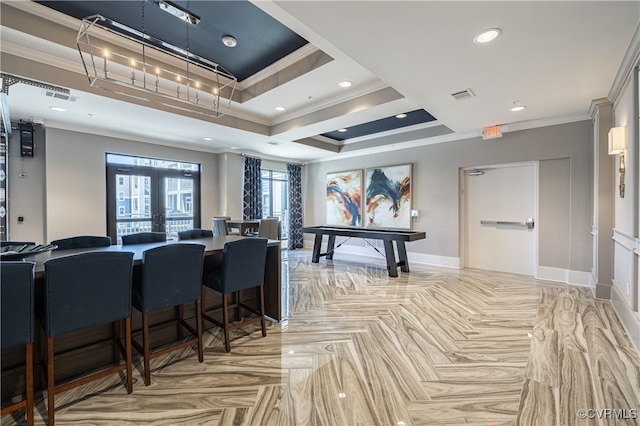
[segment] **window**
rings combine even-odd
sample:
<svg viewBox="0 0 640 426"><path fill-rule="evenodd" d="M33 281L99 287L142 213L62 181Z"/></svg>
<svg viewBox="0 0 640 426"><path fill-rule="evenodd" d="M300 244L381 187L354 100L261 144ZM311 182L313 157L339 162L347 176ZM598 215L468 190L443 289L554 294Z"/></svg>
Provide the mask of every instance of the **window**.
<svg viewBox="0 0 640 426"><path fill-rule="evenodd" d="M107 227L109 236L117 242L122 235L147 231L166 232L168 238L175 237L181 231L200 227L200 168L199 164L128 156L117 154L107 154Z"/></svg>
<svg viewBox="0 0 640 426"><path fill-rule="evenodd" d="M263 217L278 217L281 223L282 239L286 239L288 235L288 174L285 172L261 169L263 203Z"/></svg>

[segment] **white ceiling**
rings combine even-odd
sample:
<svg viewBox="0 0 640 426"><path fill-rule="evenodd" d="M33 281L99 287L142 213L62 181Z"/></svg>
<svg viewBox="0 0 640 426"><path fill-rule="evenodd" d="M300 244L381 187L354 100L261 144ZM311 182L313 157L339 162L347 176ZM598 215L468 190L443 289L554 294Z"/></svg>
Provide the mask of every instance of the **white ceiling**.
<svg viewBox="0 0 640 426"><path fill-rule="evenodd" d="M591 100L607 97L632 40L637 44L640 2L582 1L553 2L537 1L490 2L426 1L256 1L256 5L335 59L331 62L240 105L233 102L231 117L202 120L108 98L78 78L70 89L77 102L56 101L42 95L42 89L21 84L10 86L9 97L10 118L42 121L46 126L78 129L213 152L244 152L298 161L319 161L368 153L368 149L341 154L292 141L423 107L456 134L409 142L406 146L480 135L482 128L501 123L506 131L587 118ZM77 73L82 72L74 40L65 46L44 41L32 26L2 18L11 15L9 7L47 18L77 30L79 23L30 2L3 1L0 33L4 72L16 71L4 68L9 54ZM472 39L479 31L492 27L502 28L502 35L489 45L476 45ZM389 86L403 97L372 102L369 95ZM449 94L470 88L477 97L457 102ZM528 107L518 114L508 110L515 101ZM351 80L355 83L349 90L337 87L341 80ZM68 110L62 114L48 108L59 102ZM275 106L286 106L286 112L276 112Z"/></svg>

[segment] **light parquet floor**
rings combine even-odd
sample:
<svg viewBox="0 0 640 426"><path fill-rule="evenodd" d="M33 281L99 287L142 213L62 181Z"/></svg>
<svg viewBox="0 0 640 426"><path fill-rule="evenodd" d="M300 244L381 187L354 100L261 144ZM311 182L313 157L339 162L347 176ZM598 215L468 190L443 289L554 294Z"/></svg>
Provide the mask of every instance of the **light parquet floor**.
<svg viewBox="0 0 640 426"><path fill-rule="evenodd" d="M536 280L528 277L467 269L459 270L412 265L412 271L390 279L382 261L374 266L340 260L311 264L309 251L291 252L282 267L289 319L269 327L267 337L240 332L234 334L231 354L224 353L220 332L215 328L205 332L205 362L200 365L192 349L153 360L152 386L144 387L137 364L133 394L127 395L117 375L56 396L56 424L109 425L165 425L188 424L225 425L514 425L640 425L640 356L633 348L608 301L595 300L589 289ZM37 423L42 424L46 412L42 392L38 392ZM17 418L3 415L2 425L15 424ZM589 418L580 418L582 408Z"/></svg>

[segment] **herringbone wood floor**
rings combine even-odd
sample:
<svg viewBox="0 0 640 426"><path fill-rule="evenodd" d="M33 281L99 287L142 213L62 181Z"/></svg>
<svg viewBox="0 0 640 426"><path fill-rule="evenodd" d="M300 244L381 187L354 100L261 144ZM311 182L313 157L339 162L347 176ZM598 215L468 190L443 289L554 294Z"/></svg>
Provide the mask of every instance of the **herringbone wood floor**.
<svg viewBox="0 0 640 426"><path fill-rule="evenodd" d="M540 281L528 277L474 270L458 270L412 265L412 271L389 279L382 260L373 266L337 259L332 263L310 264L310 251L291 252L282 269L290 319L270 327L266 339L258 332L233 334L232 353L225 353L218 329L206 331L205 363L199 364L192 348L154 361L151 386L145 387L136 368L134 392L128 396L119 377L115 376L56 396L56 424L96 424L321 425L499 425L640 424L633 410L640 410L640 360L608 302L594 300L589 289ZM612 420L613 414L599 416L610 419L580 419L580 409L613 409L628 419ZM40 392L36 421L42 424L46 411ZM16 417L4 416L1 424L15 424ZM595 410L586 414L597 418Z"/></svg>

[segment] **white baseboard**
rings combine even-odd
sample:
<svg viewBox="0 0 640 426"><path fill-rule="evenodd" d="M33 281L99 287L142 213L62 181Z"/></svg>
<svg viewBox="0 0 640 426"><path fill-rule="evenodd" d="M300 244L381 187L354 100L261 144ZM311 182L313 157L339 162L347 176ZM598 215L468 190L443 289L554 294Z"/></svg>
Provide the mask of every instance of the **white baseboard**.
<svg viewBox="0 0 640 426"><path fill-rule="evenodd" d="M410 264L417 264L456 268L460 268L460 258L431 255L420 253L408 252L407 254ZM337 258L342 254L364 258L384 259L384 249L380 248L382 255L378 253L372 248L368 246L344 245L335 249L335 255L334 259ZM305 241L305 248L313 249L313 241ZM326 248L323 244L322 251L326 251Z"/></svg>
<svg viewBox="0 0 640 426"><path fill-rule="evenodd" d="M620 319L630 339L636 350L640 352L640 317L637 313L632 311L627 302L616 286L612 287L611 300L614 310Z"/></svg>
<svg viewBox="0 0 640 426"><path fill-rule="evenodd" d="M408 252L407 255L409 259L410 263L446 267L460 269L460 258L456 257L439 256L435 255L431 255L420 253L416 253Z"/></svg>
<svg viewBox="0 0 640 426"><path fill-rule="evenodd" d="M568 269L550 267L542 266L538 266L536 272L536 278L545 280L561 282L568 283L569 273Z"/></svg>
<svg viewBox="0 0 640 426"><path fill-rule="evenodd" d="M573 284L591 287L595 290L596 282L591 272L583 271L577 271L569 270L569 278L568 283Z"/></svg>
<svg viewBox="0 0 640 426"><path fill-rule="evenodd" d="M595 282L591 272L581 271L574 271L562 268L558 268L542 266L537 266L536 278L545 280L561 282L576 285L587 286L595 289Z"/></svg>

